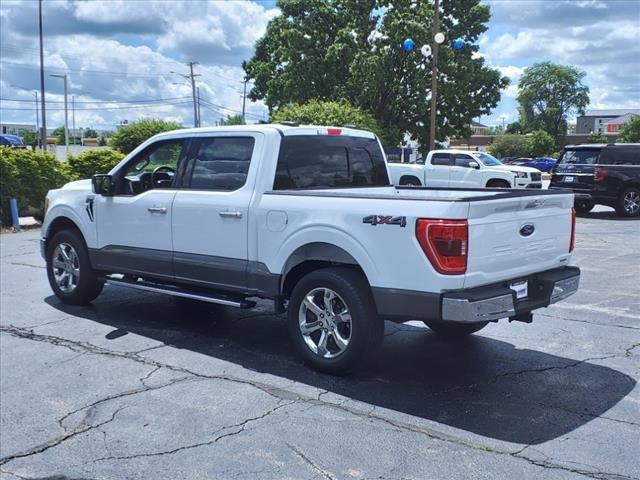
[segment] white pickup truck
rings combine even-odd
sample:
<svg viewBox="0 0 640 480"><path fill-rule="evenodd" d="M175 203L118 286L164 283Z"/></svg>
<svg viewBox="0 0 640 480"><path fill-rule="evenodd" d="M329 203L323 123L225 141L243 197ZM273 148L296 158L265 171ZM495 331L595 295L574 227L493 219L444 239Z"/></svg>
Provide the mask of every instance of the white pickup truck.
<svg viewBox="0 0 640 480"><path fill-rule="evenodd" d="M532 311L563 299L578 290L580 270L569 265L574 242L573 194L564 191L458 190L399 187L391 185L380 141L369 132L346 128L306 126L264 125L179 130L154 136L131 153L109 173L74 182L48 193L41 245L51 289L62 302L81 305L97 298L106 283L242 308L255 306L254 298L274 299L277 312L288 312L288 328L297 350L314 368L335 373L349 368L377 349L383 336L384 320L423 320L433 331L450 336L468 335L501 318L531 322Z"/></svg>
<svg viewBox="0 0 640 480"><path fill-rule="evenodd" d="M479 188L542 188L541 172L534 168L502 164L499 160L484 152L472 152L461 150L435 150L428 153L423 162L412 164L404 164L390 163L389 167L392 183L398 185L438 187Z"/></svg>

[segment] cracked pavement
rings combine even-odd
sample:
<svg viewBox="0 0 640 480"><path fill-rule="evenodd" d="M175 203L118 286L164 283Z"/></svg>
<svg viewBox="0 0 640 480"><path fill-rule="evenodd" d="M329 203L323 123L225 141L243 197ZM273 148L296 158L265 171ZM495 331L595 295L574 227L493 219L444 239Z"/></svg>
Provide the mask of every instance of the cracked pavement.
<svg viewBox="0 0 640 480"><path fill-rule="evenodd" d="M537 312L531 325L501 321L458 343L439 339L420 323L386 324L384 344L369 367L349 376L333 377L308 370L293 353L283 319L274 315L266 301L251 312L179 301L159 295L109 286L91 307L73 307L60 304L51 293L38 251L39 231L1 235L0 380L0 479L154 479L158 478L337 479L511 478L538 479L640 479L640 300L638 292L640 221L617 220L607 208L600 208L578 220L575 262L583 270L580 292L560 304Z"/></svg>

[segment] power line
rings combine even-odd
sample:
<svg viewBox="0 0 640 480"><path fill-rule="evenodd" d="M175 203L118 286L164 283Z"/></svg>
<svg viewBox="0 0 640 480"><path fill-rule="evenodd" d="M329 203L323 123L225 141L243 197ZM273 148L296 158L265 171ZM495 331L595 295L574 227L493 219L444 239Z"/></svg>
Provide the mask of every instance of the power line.
<svg viewBox="0 0 640 480"><path fill-rule="evenodd" d="M159 104L143 105L113 106L115 107L104 106L76 108L76 111L92 111L115 110L147 109L163 107L179 106L191 104L191 100L180 102ZM32 108L20 107L2 107L1 111L32 111ZM64 107L58 107L56 108L47 108L51 111L63 111Z"/></svg>
<svg viewBox="0 0 640 480"><path fill-rule="evenodd" d="M76 104L89 104L112 103L141 103L162 102L178 100L185 100L191 97L185 96L180 97L163 98L155 99L126 100L115 100L75 101ZM34 100L26 99L16 99L0 97L0 101L23 102L34 102ZM48 103L64 103L63 101L59 100L49 100Z"/></svg>

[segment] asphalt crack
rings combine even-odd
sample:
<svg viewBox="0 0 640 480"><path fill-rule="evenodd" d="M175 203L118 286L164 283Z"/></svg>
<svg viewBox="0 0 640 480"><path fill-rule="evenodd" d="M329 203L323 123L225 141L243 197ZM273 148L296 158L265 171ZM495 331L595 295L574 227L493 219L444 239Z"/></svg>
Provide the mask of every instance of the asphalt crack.
<svg viewBox="0 0 640 480"><path fill-rule="evenodd" d="M299 458L306 464L310 466L312 470L320 475L327 480L336 480L336 477L330 472L324 469L305 454L300 448L293 445L287 444L287 445L296 455Z"/></svg>

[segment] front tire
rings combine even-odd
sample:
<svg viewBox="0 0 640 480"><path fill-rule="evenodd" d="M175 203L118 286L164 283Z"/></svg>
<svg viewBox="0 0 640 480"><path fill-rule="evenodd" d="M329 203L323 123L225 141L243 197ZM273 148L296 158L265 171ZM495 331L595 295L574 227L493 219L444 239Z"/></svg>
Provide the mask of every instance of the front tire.
<svg viewBox="0 0 640 480"><path fill-rule="evenodd" d="M595 206L593 202L588 201L584 201L575 204L574 207L577 214L586 214L590 212L594 207Z"/></svg>
<svg viewBox="0 0 640 480"><path fill-rule="evenodd" d="M423 321L427 326L437 334L446 338L463 338L480 330L486 326L489 322L461 323L445 322L427 321Z"/></svg>
<svg viewBox="0 0 640 480"><path fill-rule="evenodd" d="M296 349L306 362L319 371L335 374L343 373L354 368L363 362L368 354L375 353L383 339L384 323L377 313L369 286L362 274L348 268L326 268L309 273L294 287L288 306L288 330Z"/></svg>
<svg viewBox="0 0 640 480"><path fill-rule="evenodd" d="M76 230L64 230L55 234L49 242L46 254L47 272L49 283L54 293L63 303L75 305L88 304L100 294L104 284L98 278L90 263L87 249L81 235Z"/></svg>
<svg viewBox="0 0 640 480"><path fill-rule="evenodd" d="M618 200L616 211L620 216L627 217L635 217L640 216L640 189L636 187L629 187L623 191Z"/></svg>

